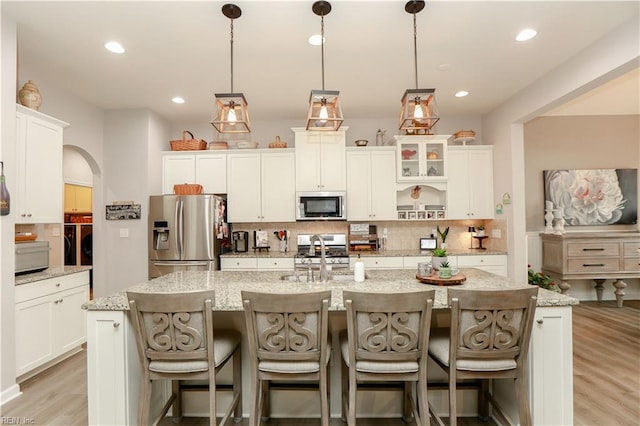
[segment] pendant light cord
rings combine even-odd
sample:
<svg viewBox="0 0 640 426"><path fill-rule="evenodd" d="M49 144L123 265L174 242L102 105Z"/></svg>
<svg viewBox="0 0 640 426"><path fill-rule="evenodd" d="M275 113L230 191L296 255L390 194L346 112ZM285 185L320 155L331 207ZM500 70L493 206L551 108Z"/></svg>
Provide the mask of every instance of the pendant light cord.
<svg viewBox="0 0 640 426"><path fill-rule="evenodd" d="M234 43L233 38L234 33L233 30L233 19L230 19L230 59L231 81L231 91L229 92L233 93L233 82L234 84L233 76L234 72L233 61L233 47Z"/></svg>
<svg viewBox="0 0 640 426"><path fill-rule="evenodd" d="M415 84L415 88L418 89L418 76L417 55L417 31L416 18L416 14L414 11L413 16L413 25L414 47L414 62Z"/></svg>
<svg viewBox="0 0 640 426"><path fill-rule="evenodd" d="M322 15L321 18L321 52L322 78L322 90L323 92L325 88L324 67L324 19L324 15Z"/></svg>

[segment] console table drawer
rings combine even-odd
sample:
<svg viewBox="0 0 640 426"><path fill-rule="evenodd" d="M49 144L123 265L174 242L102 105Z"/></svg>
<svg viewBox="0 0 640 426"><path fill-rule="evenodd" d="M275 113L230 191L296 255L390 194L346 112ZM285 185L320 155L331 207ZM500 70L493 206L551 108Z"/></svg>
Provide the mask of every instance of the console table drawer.
<svg viewBox="0 0 640 426"><path fill-rule="evenodd" d="M624 256L627 257L640 257L640 242L628 242L624 243Z"/></svg>
<svg viewBox="0 0 640 426"><path fill-rule="evenodd" d="M616 242L595 242L591 243L581 242L579 243L567 243L567 255L570 257L582 257L605 256L620 256L620 245Z"/></svg>
<svg viewBox="0 0 640 426"><path fill-rule="evenodd" d="M624 261L624 271L627 272L640 272L640 258L626 258Z"/></svg>
<svg viewBox="0 0 640 426"><path fill-rule="evenodd" d="M620 258L584 258L582 259L569 259L567 265L568 273L588 273L611 272L615 272L620 271Z"/></svg>

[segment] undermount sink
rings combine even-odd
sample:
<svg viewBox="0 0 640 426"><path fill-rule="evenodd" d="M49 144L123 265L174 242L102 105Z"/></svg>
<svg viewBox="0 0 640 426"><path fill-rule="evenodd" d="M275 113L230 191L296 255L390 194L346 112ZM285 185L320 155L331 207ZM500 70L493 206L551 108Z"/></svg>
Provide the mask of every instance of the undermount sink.
<svg viewBox="0 0 640 426"><path fill-rule="evenodd" d="M281 276L281 280L287 281L298 282L307 282L307 274L302 272L297 275L293 274L289 274ZM354 274L333 274L329 276L329 281L355 281ZM315 277L315 282L320 282L319 274L316 270L314 277ZM367 279L367 276L364 277Z"/></svg>

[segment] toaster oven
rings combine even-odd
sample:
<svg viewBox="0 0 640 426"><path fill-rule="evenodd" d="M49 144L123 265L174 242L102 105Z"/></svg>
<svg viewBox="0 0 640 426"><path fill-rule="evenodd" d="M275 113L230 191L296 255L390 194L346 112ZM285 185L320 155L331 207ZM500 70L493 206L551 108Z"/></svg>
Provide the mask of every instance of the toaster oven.
<svg viewBox="0 0 640 426"><path fill-rule="evenodd" d="M31 241L29 242L23 242L15 243L15 273L17 274L41 271L49 267L49 241Z"/></svg>

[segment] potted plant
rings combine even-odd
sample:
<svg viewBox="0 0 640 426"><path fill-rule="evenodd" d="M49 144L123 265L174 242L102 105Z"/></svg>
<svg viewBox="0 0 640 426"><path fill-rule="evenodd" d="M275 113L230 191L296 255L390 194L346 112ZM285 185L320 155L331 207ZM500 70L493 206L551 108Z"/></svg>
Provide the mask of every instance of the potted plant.
<svg viewBox="0 0 640 426"><path fill-rule="evenodd" d="M485 234L485 229L484 225L480 225L475 228L477 236L484 236Z"/></svg>
<svg viewBox="0 0 640 426"><path fill-rule="evenodd" d="M440 278L451 278L452 276L452 272L448 261L442 261L439 268L438 274Z"/></svg>
<svg viewBox="0 0 640 426"><path fill-rule="evenodd" d="M441 247L444 249L446 249L446 241L448 234L450 228L448 227L441 231L438 224L437 228L437 232L441 239Z"/></svg>
<svg viewBox="0 0 640 426"><path fill-rule="evenodd" d="M432 266L434 270L439 270L441 264L448 261L447 254L447 250L444 248L436 248L432 250Z"/></svg>
<svg viewBox="0 0 640 426"><path fill-rule="evenodd" d="M541 272L535 272L532 268L531 270L531 265L528 265L528 283L531 285L536 285L542 288L555 292L561 292L559 287L553 280L550 276L545 274Z"/></svg>

